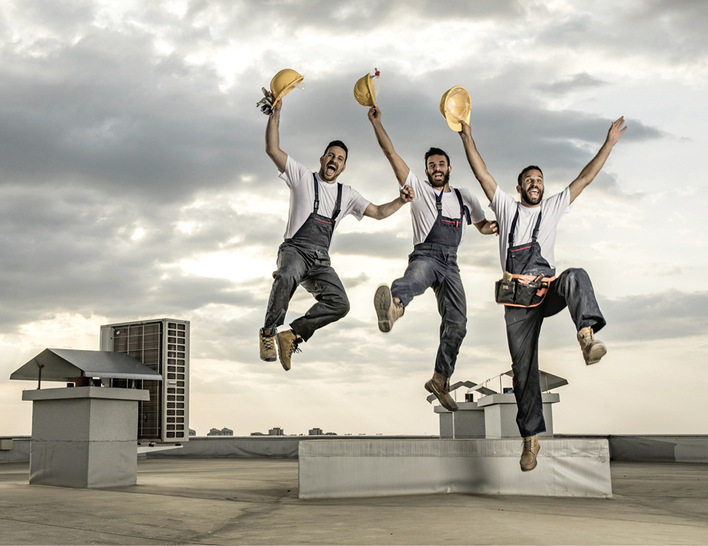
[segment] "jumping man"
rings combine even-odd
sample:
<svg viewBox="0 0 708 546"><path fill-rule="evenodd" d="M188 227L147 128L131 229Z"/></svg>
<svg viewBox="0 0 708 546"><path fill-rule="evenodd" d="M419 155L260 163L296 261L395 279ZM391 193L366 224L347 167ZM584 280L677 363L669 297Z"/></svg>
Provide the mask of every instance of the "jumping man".
<svg viewBox="0 0 708 546"><path fill-rule="evenodd" d="M584 269L570 268L555 276L554 246L557 224L570 205L593 180L604 165L612 149L626 129L624 118L620 116L610 127L605 141L595 156L563 191L544 199L544 176L539 166L529 166L523 169L518 177L516 189L520 198L519 202L500 189L481 158L471 134L470 126L463 121L460 134L468 160L499 222L499 244L501 265L509 285L514 285L518 294L532 292L532 301L516 302L506 299L505 316L508 344L512 359L513 387L518 409L516 421L523 440L523 449L520 461L521 471L529 471L536 467L536 457L540 447L536 434L546 431L543 415L538 362L538 340L543 319L557 313L567 306L577 330L577 336L586 365L597 363L606 353L606 347L593 337L606 323L600 311L589 276Z"/></svg>
<svg viewBox="0 0 708 546"><path fill-rule="evenodd" d="M398 198L384 205L374 205L349 186L337 182L338 176L345 170L348 153L347 145L337 140L328 144L321 158L319 171L314 173L293 159L279 147L279 124L282 100L275 105L267 123L265 137L267 154L277 167L280 176L290 188L290 206L284 241L278 249L277 264L263 327L259 333L260 359L274 362L278 357L285 371L291 369L291 357L301 343L308 340L316 330L345 316L350 308L345 290L337 274L330 264L329 249L332 235L340 220L349 213L359 220L364 216L379 220L389 216L413 199L415 193L409 188L402 189ZM318 300L305 314L292 322L288 330L277 333L277 327L283 324L290 301L298 285L302 286Z"/></svg>
<svg viewBox="0 0 708 546"><path fill-rule="evenodd" d="M368 115L378 142L390 164L401 188L412 186L416 194L411 204L414 245L404 276L394 281L390 288L384 284L377 289L374 300L379 328L383 332L389 332L395 321L403 315L405 308L412 300L430 287L434 290L441 318L439 347L437 353L433 376L424 387L437 397L441 405L450 411L457 411L457 405L449 394L450 378L453 374L460 347L466 334L466 299L457 262L457 249L463 237L466 224L472 223L482 234L492 234L497 232L496 222L488 222L476 197L466 188L453 188L449 182L451 168L448 155L441 149L431 148L425 155L427 182L419 179L396 152L382 124L380 108L372 106Z"/></svg>

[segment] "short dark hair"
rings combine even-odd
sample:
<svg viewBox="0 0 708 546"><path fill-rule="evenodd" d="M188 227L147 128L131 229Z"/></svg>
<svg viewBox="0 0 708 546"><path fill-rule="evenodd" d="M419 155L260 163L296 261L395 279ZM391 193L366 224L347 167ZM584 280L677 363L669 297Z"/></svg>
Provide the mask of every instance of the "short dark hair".
<svg viewBox="0 0 708 546"><path fill-rule="evenodd" d="M446 159L448 163L449 166L450 164L450 160L448 154L443 150L439 148L435 147L431 147L426 153L424 158L426 166L427 168L427 161L430 156L435 155L443 155Z"/></svg>
<svg viewBox="0 0 708 546"><path fill-rule="evenodd" d="M334 146L342 148L345 152L345 164L348 157L348 149L346 145L340 140L334 140L329 143L326 147L323 155L326 155L327 151L332 147Z"/></svg>
<svg viewBox="0 0 708 546"><path fill-rule="evenodd" d="M541 168L535 165L531 165L526 167L520 172L520 173L517 178L517 185L521 185L522 178L525 173L531 170L538 170L543 175Z"/></svg>

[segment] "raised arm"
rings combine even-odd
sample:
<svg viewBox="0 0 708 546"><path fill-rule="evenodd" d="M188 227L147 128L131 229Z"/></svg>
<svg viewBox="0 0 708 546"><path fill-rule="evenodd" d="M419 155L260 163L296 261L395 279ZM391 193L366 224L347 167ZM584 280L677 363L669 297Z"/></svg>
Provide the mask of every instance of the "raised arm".
<svg viewBox="0 0 708 546"><path fill-rule="evenodd" d="M389 161L400 186L404 186L406 180L410 171L408 166L396 152L390 139L382 125L381 118L382 116L379 107L372 107L368 112L369 119L373 127L376 138L385 156Z"/></svg>
<svg viewBox="0 0 708 546"><path fill-rule="evenodd" d="M611 124L605 141L595 156L582 170L576 179L569 185L570 193L570 202L572 203L580 194L594 179L603 167L613 148L627 128L624 124L624 117L622 116Z"/></svg>
<svg viewBox="0 0 708 546"><path fill-rule="evenodd" d="M279 172L284 172L288 155L280 148L279 137L279 126L280 114L282 106L282 99L274 106L271 114L268 119L265 134L266 152L276 166Z"/></svg>
<svg viewBox="0 0 708 546"><path fill-rule="evenodd" d="M475 176L479 182L485 194L491 203L496 191L497 183L488 170L485 163L482 158L477 149L473 138L472 138L470 125L463 120L460 120L462 127L460 134L465 152L469 163Z"/></svg>

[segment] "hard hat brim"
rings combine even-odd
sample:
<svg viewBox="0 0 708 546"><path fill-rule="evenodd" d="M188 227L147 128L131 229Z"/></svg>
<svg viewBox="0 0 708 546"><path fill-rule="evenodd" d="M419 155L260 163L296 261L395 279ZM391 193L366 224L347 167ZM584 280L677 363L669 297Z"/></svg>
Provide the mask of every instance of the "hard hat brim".
<svg viewBox="0 0 708 546"><path fill-rule="evenodd" d="M469 123L471 111L471 101L469 93L463 86L455 86L444 93L440 102L440 110L447 123L451 130L458 132L462 131L461 119ZM457 113L453 112L448 102L451 96L462 94L462 98L464 103L463 111L459 112L459 104Z"/></svg>

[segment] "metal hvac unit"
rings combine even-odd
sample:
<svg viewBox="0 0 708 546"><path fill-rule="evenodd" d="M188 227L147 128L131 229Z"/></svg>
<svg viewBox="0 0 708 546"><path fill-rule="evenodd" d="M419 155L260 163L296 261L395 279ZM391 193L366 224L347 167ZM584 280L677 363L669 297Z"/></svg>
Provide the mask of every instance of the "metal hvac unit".
<svg viewBox="0 0 708 546"><path fill-rule="evenodd" d="M188 441L189 435L189 322L175 319L156 319L152 320L102 325L100 347L102 351L126 353L162 375L163 381L111 379L111 387L133 387L145 389L150 392L150 400L139 402L138 429L138 439L153 442L173 443Z"/></svg>

